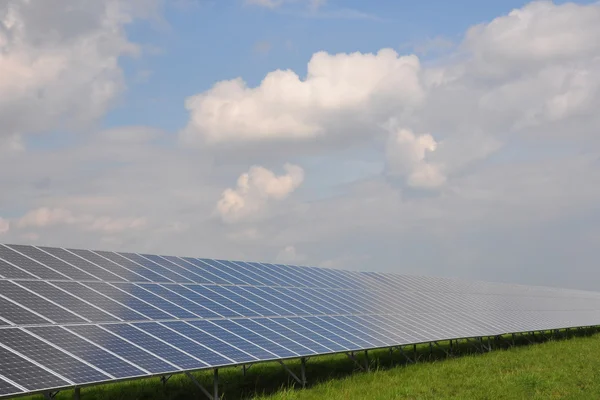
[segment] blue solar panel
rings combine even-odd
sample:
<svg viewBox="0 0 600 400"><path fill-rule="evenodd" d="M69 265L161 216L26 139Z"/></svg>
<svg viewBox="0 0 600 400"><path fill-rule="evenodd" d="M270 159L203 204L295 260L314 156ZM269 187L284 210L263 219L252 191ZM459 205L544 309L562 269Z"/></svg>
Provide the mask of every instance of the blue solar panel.
<svg viewBox="0 0 600 400"><path fill-rule="evenodd" d="M158 339L131 325L125 324L110 324L108 325L103 325L104 328L127 340L136 344L166 360L178 366L182 369L199 369L209 365L197 359L178 350L164 341Z"/></svg>
<svg viewBox="0 0 600 400"><path fill-rule="evenodd" d="M14 324L20 325L39 324L47 323L47 320L31 312L20 306L1 297L0 298L0 317Z"/></svg>
<svg viewBox="0 0 600 400"><path fill-rule="evenodd" d="M133 272L138 275L142 276L150 281L157 282L167 282L172 280L161 274L154 272L149 269L142 266L116 253L105 251L96 251L95 253Z"/></svg>
<svg viewBox="0 0 600 400"><path fill-rule="evenodd" d="M70 382L60 378L52 372L42 368L7 349L0 347L0 358L1 362L0 371L0 375L31 391L72 386Z"/></svg>
<svg viewBox="0 0 600 400"><path fill-rule="evenodd" d="M464 281L443 278L415 277L248 262L41 247L0 245L0 395L45 391L114 380L291 358L469 337L493 336L506 333L600 324L600 294L581 291Z"/></svg>
<svg viewBox="0 0 600 400"><path fill-rule="evenodd" d="M20 389L6 381L0 378L0 396L17 395L15 394L21 393L24 391Z"/></svg>
<svg viewBox="0 0 600 400"><path fill-rule="evenodd" d="M294 357L298 355L275 342L264 337L250 330L245 328L232 320L216 320L212 322L220 327L240 336L245 338L260 347L276 355L280 358Z"/></svg>
<svg viewBox="0 0 600 400"><path fill-rule="evenodd" d="M64 275L60 274L25 256L5 246L0 244L0 260L2 260L16 266L41 279L69 279Z"/></svg>
<svg viewBox="0 0 600 400"><path fill-rule="evenodd" d="M174 271L170 268L166 267L162 265L149 260L139 255L132 253L118 253L118 255L122 256L148 269L165 277L174 282L184 282L190 283L195 282L187 278L183 275L179 274L178 271Z"/></svg>
<svg viewBox="0 0 600 400"><path fill-rule="evenodd" d="M190 321L189 323L194 326L213 336L221 339L259 360L265 360L277 358L275 354L263 349L242 337L237 335L222 328L210 321Z"/></svg>
<svg viewBox="0 0 600 400"><path fill-rule="evenodd" d="M90 321L97 322L106 322L117 321L117 318L91 305L83 300L68 293L44 281L19 281L18 283L23 286L41 296L63 307L73 311L76 314Z"/></svg>
<svg viewBox="0 0 600 400"><path fill-rule="evenodd" d="M136 323L135 326L172 345L184 352L193 356L208 365L215 366L219 366L233 364L233 360L229 359L222 355L182 335L176 331L157 323Z"/></svg>
<svg viewBox="0 0 600 400"><path fill-rule="evenodd" d="M257 360L256 358L215 337L212 336L185 322L165 322L165 326L174 330L190 339L195 341L234 361L234 363L243 363Z"/></svg>
<svg viewBox="0 0 600 400"><path fill-rule="evenodd" d="M104 348L129 361L134 365L151 373L166 373L175 372L180 369L162 360L149 352L144 350L109 332L104 330L97 326L85 325L67 326L65 328L89 340L100 347Z"/></svg>
<svg viewBox="0 0 600 400"><path fill-rule="evenodd" d="M0 277L11 279L35 279L37 277L7 262L0 259Z"/></svg>
<svg viewBox="0 0 600 400"><path fill-rule="evenodd" d="M85 320L66 310L48 301L25 289L20 287L16 284L9 281L0 280L0 293L7 298L12 300L43 316L48 319L58 323L70 323L85 322Z"/></svg>
<svg viewBox="0 0 600 400"><path fill-rule="evenodd" d="M151 319L171 319L173 316L155 307L148 303L143 299L138 298L107 283L101 282L91 282L89 283L85 283L86 286L106 296L121 304L122 304Z"/></svg>
<svg viewBox="0 0 600 400"><path fill-rule="evenodd" d="M0 342L7 346L12 350L40 364L77 384L92 383L111 379L111 377L85 364L62 351L57 349L21 330L17 328L0 329Z"/></svg>
<svg viewBox="0 0 600 400"><path fill-rule="evenodd" d="M235 322L248 329L278 344L283 347L292 351L299 356L313 355L315 352L308 348L290 339L275 332L264 326L255 320L245 319L238 319L240 320L235 320Z"/></svg>
<svg viewBox="0 0 600 400"><path fill-rule="evenodd" d="M80 283L74 282L54 282L53 284L70 293L93 304L103 310L123 320L133 321L140 320L144 320L148 319L147 317L122 304L112 300L111 298L96 292Z"/></svg>
<svg viewBox="0 0 600 400"><path fill-rule="evenodd" d="M116 378L128 378L147 375L145 372L124 360L80 337L58 326L29 327L27 330L40 337L41 337L55 345L67 350L72 354L89 363L95 366Z"/></svg>

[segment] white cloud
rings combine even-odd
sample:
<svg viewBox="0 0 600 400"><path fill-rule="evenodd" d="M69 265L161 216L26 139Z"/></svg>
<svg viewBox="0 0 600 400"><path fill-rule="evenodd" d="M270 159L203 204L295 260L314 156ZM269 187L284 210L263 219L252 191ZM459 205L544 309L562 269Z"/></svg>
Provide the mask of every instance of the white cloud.
<svg viewBox="0 0 600 400"><path fill-rule="evenodd" d="M8 233L10 229L10 222L7 220L0 217L0 235L2 235Z"/></svg>
<svg viewBox="0 0 600 400"><path fill-rule="evenodd" d="M136 55L140 49L127 39L124 28L135 17L138 10L146 10L154 7L155 0L131 3L117 0L98 1L94 0L73 1L69 0L43 1L9 0L0 3L0 122L0 136L12 136L34 132L42 132L62 127L77 128L86 126L104 114L113 100L124 89L123 74L118 62L120 55Z"/></svg>
<svg viewBox="0 0 600 400"><path fill-rule="evenodd" d="M486 74L507 75L544 67L548 63L552 64L579 61L587 62L591 58L600 54L600 23L600 4L583 5L572 3L557 5L550 1L536 1L526 5L522 8L511 11L508 15L496 18L492 22L477 25L469 29L462 46L472 54L479 71Z"/></svg>
<svg viewBox="0 0 600 400"><path fill-rule="evenodd" d="M310 139L333 131L343 135L353 128L353 122L357 117L368 120L373 116L388 115L393 110L397 112L420 103L425 96L419 80L420 64L416 56L400 56L392 49L382 49L377 54L343 53L333 55L323 52L315 53L309 62L307 75L304 80L291 70L279 70L269 73L257 88L249 88L241 78L219 82L206 92L190 97L186 101L186 107L190 114L190 120L181 135L183 141L190 144L285 139Z"/></svg>
<svg viewBox="0 0 600 400"><path fill-rule="evenodd" d="M295 246L289 245L281 249L275 258L277 262L288 264L300 263L306 259L306 256L297 252Z"/></svg>
<svg viewBox="0 0 600 400"><path fill-rule="evenodd" d="M245 0L245 4L252 5L274 9L280 7L285 4L294 3L307 3L311 10L316 10L323 6L328 0Z"/></svg>
<svg viewBox="0 0 600 400"><path fill-rule="evenodd" d="M304 172L302 168L298 166L290 164L285 164L284 168L287 173L283 175L276 176L274 172L260 166L253 166L248 172L241 175L238 179L236 189L229 188L224 191L217 205L217 211L225 222L234 222L248 218L257 216L264 208L268 206L270 200L280 201L286 198L300 186L304 179Z"/></svg>
<svg viewBox="0 0 600 400"><path fill-rule="evenodd" d="M77 225L80 229L85 231L100 232L108 234L114 234L129 230L138 230L143 228L147 223L146 219L142 217L121 217L119 218L86 214L78 214L66 209L60 208L55 208L41 207L28 212L22 217L16 220L15 226L20 229L35 228L44 228L59 225Z"/></svg>
<svg viewBox="0 0 600 400"><path fill-rule="evenodd" d="M400 129L390 134L386 147L386 152L387 170L390 175L404 176L409 186L424 188L432 188L437 187L445 183L446 179L443 173L441 166L430 163L426 158L428 153L433 152L437 149L438 144L430 134L425 134L417 135L411 131L406 129Z"/></svg>

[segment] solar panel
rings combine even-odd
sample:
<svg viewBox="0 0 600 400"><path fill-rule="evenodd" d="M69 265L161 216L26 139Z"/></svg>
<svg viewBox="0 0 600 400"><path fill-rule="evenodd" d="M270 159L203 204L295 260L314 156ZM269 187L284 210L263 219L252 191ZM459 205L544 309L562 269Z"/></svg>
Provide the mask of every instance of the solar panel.
<svg viewBox="0 0 600 400"><path fill-rule="evenodd" d="M49 392L71 387L188 371L341 352L349 352L451 339L594 325L600 325L600 293L584 291L369 272L359 272L263 263L17 245L0 245L0 397L37 392Z"/></svg>

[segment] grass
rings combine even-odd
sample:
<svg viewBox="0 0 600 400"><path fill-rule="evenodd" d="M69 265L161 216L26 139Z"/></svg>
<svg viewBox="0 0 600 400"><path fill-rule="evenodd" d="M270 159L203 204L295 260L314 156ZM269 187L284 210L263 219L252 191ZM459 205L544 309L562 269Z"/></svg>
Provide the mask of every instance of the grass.
<svg viewBox="0 0 600 400"><path fill-rule="evenodd" d="M369 352L371 372L364 372L352 361L344 355L314 357L307 362L306 371L309 383L307 389L300 389L278 363L254 364L243 377L241 368L220 369L221 397L228 400L247 399L266 400L367 399L372 400L411 399L591 399L600 397L600 335L590 330L557 338L542 337L518 338L515 346L509 346L509 340L493 341L494 352L479 353L470 345L464 342L454 347L452 356L448 357L444 351L449 349L447 341L430 354L428 345L418 346L419 363L411 364L396 350L392 355L386 350ZM82 388L82 400L177 400L206 398L185 375L175 375L164 385L156 378ZM212 372L206 371L193 374L208 389L212 388ZM58 393L56 400L72 399L72 390ZM299 376L299 361L288 361L287 365ZM41 400L41 395L23 398L29 400ZM365 360L362 354L356 357L361 364Z"/></svg>

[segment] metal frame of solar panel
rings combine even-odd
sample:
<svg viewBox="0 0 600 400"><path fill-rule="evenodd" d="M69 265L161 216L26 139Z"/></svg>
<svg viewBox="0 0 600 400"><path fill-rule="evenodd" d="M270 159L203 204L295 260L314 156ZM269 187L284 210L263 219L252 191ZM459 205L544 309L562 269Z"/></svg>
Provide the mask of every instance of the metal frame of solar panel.
<svg viewBox="0 0 600 400"><path fill-rule="evenodd" d="M50 397L60 390L74 387L76 398L82 386L161 375L165 382L172 374L185 373L196 370L213 369L215 378L212 393L200 386L208 398L218 398L218 368L278 360L299 383L306 383L304 365L308 357L332 353L345 353L352 357L354 352L380 348L400 349L404 346L438 341L499 336L505 334L600 325L600 293L583 291L368 272L359 272L275 264L16 245L0 245L0 398L41 392ZM285 366L283 359L302 359L300 378Z"/></svg>

